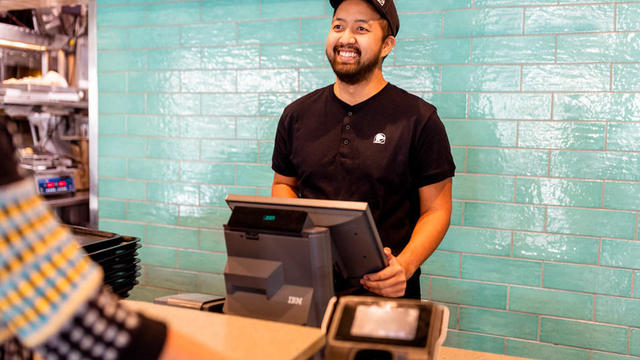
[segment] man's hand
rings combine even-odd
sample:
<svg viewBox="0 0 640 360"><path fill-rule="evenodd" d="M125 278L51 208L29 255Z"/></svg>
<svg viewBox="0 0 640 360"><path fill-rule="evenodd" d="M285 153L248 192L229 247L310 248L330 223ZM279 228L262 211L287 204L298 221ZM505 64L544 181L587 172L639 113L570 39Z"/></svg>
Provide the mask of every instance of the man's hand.
<svg viewBox="0 0 640 360"><path fill-rule="evenodd" d="M379 272L370 274L364 275L360 282L368 291L387 297L400 297L404 295L406 287L407 276L404 268L395 256L392 254L390 249L385 247L384 250L389 265Z"/></svg>

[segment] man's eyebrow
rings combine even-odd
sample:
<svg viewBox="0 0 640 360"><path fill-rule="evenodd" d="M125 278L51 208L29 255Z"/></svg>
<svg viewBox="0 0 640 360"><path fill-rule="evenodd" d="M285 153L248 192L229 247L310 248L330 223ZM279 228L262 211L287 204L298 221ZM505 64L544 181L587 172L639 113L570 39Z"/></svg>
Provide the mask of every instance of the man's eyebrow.
<svg viewBox="0 0 640 360"><path fill-rule="evenodd" d="M381 19L383 18L380 18L376 19L357 19L353 22L369 23L373 21L383 20ZM337 18L334 19L334 21L346 21L346 19L337 17Z"/></svg>

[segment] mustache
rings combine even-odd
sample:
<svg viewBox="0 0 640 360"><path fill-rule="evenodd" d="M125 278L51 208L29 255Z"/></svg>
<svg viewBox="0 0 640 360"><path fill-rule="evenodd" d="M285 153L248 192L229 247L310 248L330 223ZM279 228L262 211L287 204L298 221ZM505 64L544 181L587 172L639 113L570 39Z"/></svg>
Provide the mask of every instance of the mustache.
<svg viewBox="0 0 640 360"><path fill-rule="evenodd" d="M356 52L357 55L361 55L359 48L360 47L358 47L354 45L345 45L343 46L339 45L335 45L333 49L334 51L334 53L336 53L341 50L348 50Z"/></svg>

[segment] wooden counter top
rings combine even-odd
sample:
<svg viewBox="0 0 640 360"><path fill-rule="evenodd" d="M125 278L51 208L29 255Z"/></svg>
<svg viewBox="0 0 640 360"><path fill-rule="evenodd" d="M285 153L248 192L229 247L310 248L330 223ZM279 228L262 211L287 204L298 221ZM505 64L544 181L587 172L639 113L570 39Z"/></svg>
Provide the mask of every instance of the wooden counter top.
<svg viewBox="0 0 640 360"><path fill-rule="evenodd" d="M325 343L325 339L320 329L249 318L205 312L138 301L122 300L125 305L150 317L164 321L185 333L190 334L204 344L208 344L213 350L227 359L263 359L267 360L306 359L321 349ZM446 347L442 347L440 351L439 360L526 360L521 358L466 350Z"/></svg>

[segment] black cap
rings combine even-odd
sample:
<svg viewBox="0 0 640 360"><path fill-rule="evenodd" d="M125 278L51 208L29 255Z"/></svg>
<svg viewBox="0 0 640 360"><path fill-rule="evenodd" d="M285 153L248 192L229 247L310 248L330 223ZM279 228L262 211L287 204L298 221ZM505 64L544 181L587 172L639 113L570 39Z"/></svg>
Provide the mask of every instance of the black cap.
<svg viewBox="0 0 640 360"><path fill-rule="evenodd" d="M379 13L383 17L388 21L391 31L394 37L396 36L399 30L400 24L396 8L393 0L364 0L371 4ZM338 6L345 0L330 0L330 3L333 8L337 10Z"/></svg>

